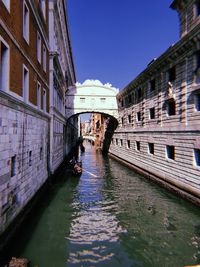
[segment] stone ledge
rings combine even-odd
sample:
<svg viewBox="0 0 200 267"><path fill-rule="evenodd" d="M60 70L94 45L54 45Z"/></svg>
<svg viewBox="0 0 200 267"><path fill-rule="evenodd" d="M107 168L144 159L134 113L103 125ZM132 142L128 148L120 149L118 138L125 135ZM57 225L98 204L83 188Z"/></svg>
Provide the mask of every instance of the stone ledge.
<svg viewBox="0 0 200 267"><path fill-rule="evenodd" d="M49 120L51 119L50 115L39 110L30 105L29 105L22 101L14 97L8 93L1 91L0 92L0 104L4 105L5 106L9 107L16 110L20 112L23 112L28 114L33 115L32 113L34 113L34 116L38 115L38 117L43 117Z"/></svg>

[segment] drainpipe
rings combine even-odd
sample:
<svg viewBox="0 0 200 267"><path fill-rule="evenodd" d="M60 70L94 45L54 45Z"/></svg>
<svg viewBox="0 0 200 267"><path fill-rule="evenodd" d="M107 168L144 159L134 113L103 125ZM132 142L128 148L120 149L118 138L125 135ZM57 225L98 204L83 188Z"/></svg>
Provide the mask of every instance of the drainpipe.
<svg viewBox="0 0 200 267"><path fill-rule="evenodd" d="M187 115L188 110L187 107L188 107L187 103L188 99L188 57L186 57L186 78L185 76L186 82L186 92L185 93L186 97L185 108L185 117L186 115L185 120L185 124L187 127L188 123L188 113Z"/></svg>

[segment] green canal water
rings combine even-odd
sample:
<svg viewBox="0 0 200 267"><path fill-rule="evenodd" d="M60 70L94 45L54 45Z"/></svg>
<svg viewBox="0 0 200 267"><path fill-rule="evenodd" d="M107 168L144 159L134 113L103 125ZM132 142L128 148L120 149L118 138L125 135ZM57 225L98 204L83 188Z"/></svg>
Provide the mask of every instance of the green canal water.
<svg viewBox="0 0 200 267"><path fill-rule="evenodd" d="M181 199L117 162L96 152L93 147L87 144L85 153L81 155L84 171L80 178L71 177L67 172L58 178L42 201L32 217L28 221L16 240L13 244L12 256L25 257L32 261L30 266L47 267L82 266L118 267L176 267L200 263L200 209Z"/></svg>

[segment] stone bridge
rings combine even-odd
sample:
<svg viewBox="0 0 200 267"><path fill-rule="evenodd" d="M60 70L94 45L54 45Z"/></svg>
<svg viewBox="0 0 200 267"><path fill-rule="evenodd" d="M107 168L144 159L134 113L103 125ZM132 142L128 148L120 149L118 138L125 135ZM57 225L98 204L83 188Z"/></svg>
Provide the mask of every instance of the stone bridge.
<svg viewBox="0 0 200 267"><path fill-rule="evenodd" d="M109 116L109 121L105 135L105 138L103 146L103 152L107 152L109 148L112 136L112 135L118 124L118 107L117 103L116 96L119 90L108 83L103 85L99 80L86 80L83 84L79 83L76 83L75 86L70 87L66 94L66 118L69 119L73 116L76 116L85 113L100 113Z"/></svg>
<svg viewBox="0 0 200 267"><path fill-rule="evenodd" d="M118 108L116 98L117 92L118 94L118 89L114 88L111 84L108 83L103 85L100 81L96 80L86 80L83 84L77 83L66 92L66 114L67 118L71 117L71 116L79 114L88 112L101 113L107 114L117 119L118 119Z"/></svg>

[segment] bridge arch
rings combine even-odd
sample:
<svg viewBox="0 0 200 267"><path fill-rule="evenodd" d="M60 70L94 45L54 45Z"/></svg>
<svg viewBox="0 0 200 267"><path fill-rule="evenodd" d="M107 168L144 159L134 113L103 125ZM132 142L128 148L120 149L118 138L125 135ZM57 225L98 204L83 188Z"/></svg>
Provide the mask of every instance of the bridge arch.
<svg viewBox="0 0 200 267"><path fill-rule="evenodd" d="M66 93L66 118L68 121L74 117L78 116L84 113L98 113L106 115L108 117L108 121L106 127L102 150L104 154L108 152L114 130L117 128L118 122L118 108L116 96L118 94L119 90L108 83L103 85L99 80L86 80L83 84L77 83L73 86L69 88L69 89Z"/></svg>
<svg viewBox="0 0 200 267"><path fill-rule="evenodd" d="M117 103L116 96L119 90L108 83L103 85L99 80L87 80L82 84L77 82L73 87L72 85L66 93L66 115L67 119L74 115L77 115L83 113L99 113L106 114L115 118L118 119L118 107Z"/></svg>

